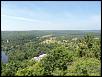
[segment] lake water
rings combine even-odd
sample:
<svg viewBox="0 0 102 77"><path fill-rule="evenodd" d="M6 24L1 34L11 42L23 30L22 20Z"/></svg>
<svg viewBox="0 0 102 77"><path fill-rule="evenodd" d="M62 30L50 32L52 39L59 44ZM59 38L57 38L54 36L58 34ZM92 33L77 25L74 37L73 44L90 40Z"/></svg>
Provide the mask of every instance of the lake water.
<svg viewBox="0 0 102 77"><path fill-rule="evenodd" d="M1 60L3 63L7 63L8 61L8 57L2 50L1 53Z"/></svg>

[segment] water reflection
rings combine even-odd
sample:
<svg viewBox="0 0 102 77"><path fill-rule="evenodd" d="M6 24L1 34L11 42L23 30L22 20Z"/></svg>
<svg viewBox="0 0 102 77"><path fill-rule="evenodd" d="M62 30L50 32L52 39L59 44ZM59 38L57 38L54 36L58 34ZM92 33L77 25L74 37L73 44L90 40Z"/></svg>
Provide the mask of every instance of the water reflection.
<svg viewBox="0 0 102 77"><path fill-rule="evenodd" d="M3 63L7 63L8 61L8 57L2 50L1 55L1 60Z"/></svg>

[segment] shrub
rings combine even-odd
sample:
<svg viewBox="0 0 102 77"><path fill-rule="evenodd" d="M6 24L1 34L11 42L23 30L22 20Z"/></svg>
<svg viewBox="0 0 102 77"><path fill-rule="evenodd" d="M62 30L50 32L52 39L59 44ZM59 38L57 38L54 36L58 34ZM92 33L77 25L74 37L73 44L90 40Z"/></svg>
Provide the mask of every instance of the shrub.
<svg viewBox="0 0 102 77"><path fill-rule="evenodd" d="M72 65L68 67L66 75L69 76L100 76L101 70L101 65L99 60L92 58L80 58L74 62L73 63Z"/></svg>
<svg viewBox="0 0 102 77"><path fill-rule="evenodd" d="M63 46L59 47L58 47L49 52L49 53L44 59L43 58L41 62L44 68L46 76L47 75L51 75L52 72L57 68L60 70L66 70L67 69L67 65L71 63L73 60L73 58L74 56L72 51L70 51Z"/></svg>
<svg viewBox="0 0 102 77"><path fill-rule="evenodd" d="M38 62L39 63L35 63L33 66L29 66L23 69L19 69L16 74L16 76L39 76L44 75L44 73L42 65Z"/></svg>

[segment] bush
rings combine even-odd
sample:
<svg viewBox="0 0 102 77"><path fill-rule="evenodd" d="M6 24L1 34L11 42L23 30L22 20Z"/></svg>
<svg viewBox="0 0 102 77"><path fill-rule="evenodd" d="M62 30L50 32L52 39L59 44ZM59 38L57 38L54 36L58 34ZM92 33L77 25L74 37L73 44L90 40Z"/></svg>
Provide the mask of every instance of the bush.
<svg viewBox="0 0 102 77"><path fill-rule="evenodd" d="M73 63L72 65L68 67L67 71L66 76L100 76L101 70L101 65L99 60L92 58L80 58L74 62Z"/></svg>
<svg viewBox="0 0 102 77"><path fill-rule="evenodd" d="M51 74L51 75L56 76L64 76L64 71L59 69L60 68L56 68Z"/></svg>
<svg viewBox="0 0 102 77"><path fill-rule="evenodd" d="M59 70L63 70L63 71L67 69L67 65L71 63L73 60L73 58L74 56L72 51L70 51L63 46L59 47L58 47L49 52L49 53L44 59L43 58L41 62L44 68L46 76L47 75L51 75L51 74L57 67Z"/></svg>
<svg viewBox="0 0 102 77"><path fill-rule="evenodd" d="M33 66L29 66L23 69L19 69L16 74L16 76L39 76L44 75L44 71L42 70L44 70L41 64L38 62L37 64L36 62Z"/></svg>

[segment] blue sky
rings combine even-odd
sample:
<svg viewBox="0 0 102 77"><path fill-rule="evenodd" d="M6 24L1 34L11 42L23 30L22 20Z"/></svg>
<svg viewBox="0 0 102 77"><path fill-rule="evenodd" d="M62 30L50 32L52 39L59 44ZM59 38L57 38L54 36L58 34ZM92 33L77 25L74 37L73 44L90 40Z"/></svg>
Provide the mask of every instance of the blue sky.
<svg viewBox="0 0 102 77"><path fill-rule="evenodd" d="M101 2L99 1L2 1L1 4L1 30L3 31L8 30L12 31L13 30L100 30L101 28Z"/></svg>

